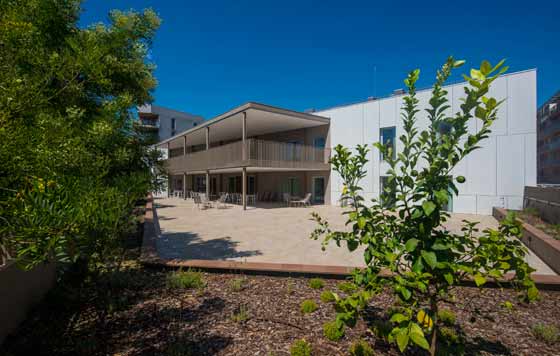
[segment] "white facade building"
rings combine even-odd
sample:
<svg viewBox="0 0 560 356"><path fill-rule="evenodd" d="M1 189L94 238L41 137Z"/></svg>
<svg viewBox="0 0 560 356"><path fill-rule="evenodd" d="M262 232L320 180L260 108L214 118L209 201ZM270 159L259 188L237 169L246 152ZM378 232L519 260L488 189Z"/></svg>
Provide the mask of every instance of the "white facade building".
<svg viewBox="0 0 560 356"><path fill-rule="evenodd" d="M139 124L142 125L145 130L149 130L157 135L157 141L160 142L173 136L180 132L190 129L204 122L204 119L200 116L150 104L148 104L138 107Z"/></svg>
<svg viewBox="0 0 560 356"><path fill-rule="evenodd" d="M506 99L499 109L498 118L491 127L492 132L489 138L483 141L482 147L472 153L455 168L454 176L463 175L467 182L458 185L459 195L453 197L451 211L456 213L491 214L493 206L514 209L522 208L524 186L536 186L537 131L536 126L536 70L527 70L502 76L493 83L489 95L499 100ZM358 144L369 144L380 141L382 132L386 135L394 135L397 153L403 149L398 137L402 134L401 107L403 103L403 94L315 112L318 115L330 118L330 147L340 144L347 147L354 147ZM369 154L368 174L361 182L365 199L378 198L384 174L389 167L380 158L379 150L372 148ZM460 98L464 97L465 82L444 87L448 93L449 102L453 113L460 110ZM339 204L342 187L340 177L331 169L330 186L330 193L331 204ZM426 108L431 94L431 89L417 91L420 108ZM426 128L429 124L426 113L423 109L417 116L417 126L420 130ZM469 131L473 133L480 127L479 119L473 119L469 124Z"/></svg>

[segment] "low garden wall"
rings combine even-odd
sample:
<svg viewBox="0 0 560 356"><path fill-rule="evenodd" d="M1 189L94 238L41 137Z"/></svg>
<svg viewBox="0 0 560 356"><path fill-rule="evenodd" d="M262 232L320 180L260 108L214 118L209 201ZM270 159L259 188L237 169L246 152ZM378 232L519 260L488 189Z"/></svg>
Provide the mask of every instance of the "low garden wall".
<svg viewBox="0 0 560 356"><path fill-rule="evenodd" d="M9 333L15 330L20 323L26 318L28 312L35 304L39 302L55 283L56 279L56 268L55 264L51 264L41 265L29 271L24 271L18 268L14 262L9 262L5 265L0 267L0 345Z"/></svg>
<svg viewBox="0 0 560 356"><path fill-rule="evenodd" d="M560 224L560 188L546 187L530 187L526 186L524 190L524 208L534 208L539 212L539 216L544 220L552 224Z"/></svg>
<svg viewBox="0 0 560 356"><path fill-rule="evenodd" d="M547 234L541 230L527 223L523 222L523 233L522 242L526 245L554 271L560 275L560 240L557 240ZM507 209L493 207L493 216L498 220L502 220L507 214Z"/></svg>

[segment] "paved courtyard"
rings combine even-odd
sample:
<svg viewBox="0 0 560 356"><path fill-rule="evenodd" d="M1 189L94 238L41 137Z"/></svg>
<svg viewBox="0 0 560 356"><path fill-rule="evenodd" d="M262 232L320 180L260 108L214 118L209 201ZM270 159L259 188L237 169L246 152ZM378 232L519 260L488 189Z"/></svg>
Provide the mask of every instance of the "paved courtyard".
<svg viewBox="0 0 560 356"><path fill-rule="evenodd" d="M299 264L342 266L363 266L363 256L360 252L349 253L345 247L338 248L333 242L322 252L320 240L311 240L309 236L317 224L310 219L311 212L315 211L328 220L333 228L344 228L345 216L341 216L342 208L328 205L299 208L290 208L269 204L261 204L243 211L240 206L228 204L228 208L199 210L192 201L178 198L156 198L155 203L157 219L161 233L156 242L157 252L161 258L186 260L190 259L227 260L246 262L288 263ZM462 220L480 221L479 230L489 227L496 228L499 224L492 216L461 214L454 214L445 226L452 231L460 231ZM552 270L531 252L527 259L539 274L555 274Z"/></svg>

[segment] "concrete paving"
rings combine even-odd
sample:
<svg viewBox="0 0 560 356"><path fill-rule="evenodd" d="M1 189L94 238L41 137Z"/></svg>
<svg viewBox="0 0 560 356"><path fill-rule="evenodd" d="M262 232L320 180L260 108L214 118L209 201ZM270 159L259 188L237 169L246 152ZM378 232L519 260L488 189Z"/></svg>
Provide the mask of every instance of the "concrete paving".
<svg viewBox="0 0 560 356"><path fill-rule="evenodd" d="M191 200L185 200L178 198L156 198L155 203L160 233L156 243L158 253L161 258L186 260L191 259L226 260L250 262L287 263L338 266L363 266L363 254L358 251L350 253L345 246L339 248L333 241L323 252L320 239L316 241L309 238L316 225L310 218L313 211L327 219L332 228L344 229L345 216L341 215L343 208L325 205L302 208L286 207L275 204L259 203L257 207L250 207L244 212L240 206L228 204L227 208L211 208L204 210L198 209ZM479 227L481 231L488 227L497 228L498 222L491 216L460 214L453 214L445 228L459 233L463 219L480 222ZM556 274L549 267L530 251L526 261L541 274Z"/></svg>

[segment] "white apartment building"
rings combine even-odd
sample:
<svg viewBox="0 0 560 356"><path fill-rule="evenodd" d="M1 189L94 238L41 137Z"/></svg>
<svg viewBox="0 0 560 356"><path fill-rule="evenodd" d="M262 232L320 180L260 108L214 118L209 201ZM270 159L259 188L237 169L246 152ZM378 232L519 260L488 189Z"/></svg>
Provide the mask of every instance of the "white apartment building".
<svg viewBox="0 0 560 356"><path fill-rule="evenodd" d="M138 125L144 132L153 134L155 141L160 142L173 136L180 132L190 129L204 122L204 119L200 116L187 113L151 104L147 104L137 108L139 120Z"/></svg>
<svg viewBox="0 0 560 356"><path fill-rule="evenodd" d="M499 100L505 99L498 113L499 118L493 123L491 136L483 142L480 149L476 150L457 166L453 173L457 176L461 175L466 178L466 183L458 184L459 196L453 196L450 211L458 213L491 214L493 206L520 209L523 205L523 186L535 186L537 169L536 164L537 133L536 122L536 70L527 70L502 76L493 83L489 95ZM403 102L403 94L314 112L319 116L330 118L330 143L332 148L339 144L352 148L357 145L389 140L396 143L396 152L402 151L401 142L397 139L402 133L401 109ZM375 148L369 153L368 175L361 183L366 199L378 198L382 190L383 178L388 167ZM465 82L447 86L448 98L453 113L460 111L460 100L464 95ZM331 204L339 204L342 187L342 183L336 173L331 170L330 187ZM419 90L417 95L421 109L427 108L432 89ZM426 112L422 110L417 117L417 125L419 129L427 128L429 123ZM473 119L469 124L469 131L473 133L480 128L479 119Z"/></svg>

